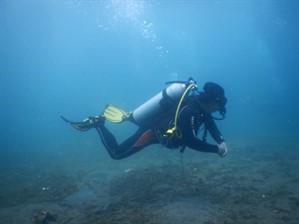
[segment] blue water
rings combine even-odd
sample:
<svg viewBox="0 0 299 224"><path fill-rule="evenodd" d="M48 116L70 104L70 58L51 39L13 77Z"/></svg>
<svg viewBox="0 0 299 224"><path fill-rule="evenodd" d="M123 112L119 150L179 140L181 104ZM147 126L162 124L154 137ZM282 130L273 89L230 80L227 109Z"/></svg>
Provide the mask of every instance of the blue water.
<svg viewBox="0 0 299 224"><path fill-rule="evenodd" d="M189 77L196 79L200 87L206 81L216 81L225 88L228 99L227 119L224 123L223 134L232 142L236 136L245 139L248 134L252 138L266 134L271 136L290 135L294 140L299 137L298 104L296 98L298 94L298 1L279 2L275 1L256 2L246 1L231 2L181 1L139 1L102 1L85 3L80 1L48 2L36 2L2 1L1 6L1 149L2 153L23 147L34 151L38 146L64 140L65 130L57 116L60 112L71 118L80 119L85 116L99 114L106 103L111 102L131 110L164 88L164 82L171 80L185 80Z"/></svg>
<svg viewBox="0 0 299 224"><path fill-rule="evenodd" d="M0 159L2 171L24 164L25 167L40 162L55 167L55 160L50 156L59 154L62 161L64 157L69 157L74 149L81 152L83 157L89 154L91 149L94 155L107 155L95 132L80 133L72 129L59 119L59 112L73 120L81 120L87 116L100 114L107 103L113 103L131 111L164 88L164 83L173 80L186 80L190 77L195 78L201 90L204 83L208 81L216 82L224 87L228 99L226 119L218 124L228 144L232 145L236 142L251 146L256 142L290 144L298 147L299 131L299 91L298 87L299 79L298 49L299 31L299 5L297 0L283 1L128 1L1 1L1 75L0 140L1 144ZM95 159L100 163L115 163L107 157L99 156ZM45 154L51 161L45 159Z"/></svg>

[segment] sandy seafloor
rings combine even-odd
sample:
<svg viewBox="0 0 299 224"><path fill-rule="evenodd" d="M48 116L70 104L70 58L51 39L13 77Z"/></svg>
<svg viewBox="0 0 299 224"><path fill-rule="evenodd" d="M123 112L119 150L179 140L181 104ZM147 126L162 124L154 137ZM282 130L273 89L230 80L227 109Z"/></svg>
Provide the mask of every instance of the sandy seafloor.
<svg viewBox="0 0 299 224"><path fill-rule="evenodd" d="M110 159L104 149L91 147L48 155L42 152L34 158L28 156L26 161L21 160L18 166L13 165L2 169L0 178L1 186L0 224L21 224L32 223L32 215L41 209L50 210L56 215L56 221L46 223L73 224L84 224L143 223L156 224L160 223L179 224L185 223L224 224L234 223L289 224L299 224L299 144L285 143L264 143L258 142L249 144L235 143L229 145L231 153L225 158L221 158L214 154L208 154L196 152L187 149L184 154L157 146L153 146L124 160L116 161ZM41 162L32 164L31 160L37 161L39 157ZM98 162L105 160L105 164Z"/></svg>

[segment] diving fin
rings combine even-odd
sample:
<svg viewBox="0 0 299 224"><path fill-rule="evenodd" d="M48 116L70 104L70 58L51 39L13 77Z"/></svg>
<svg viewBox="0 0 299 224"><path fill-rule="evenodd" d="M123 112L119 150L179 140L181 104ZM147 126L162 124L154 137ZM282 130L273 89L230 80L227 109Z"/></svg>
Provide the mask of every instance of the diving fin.
<svg viewBox="0 0 299 224"><path fill-rule="evenodd" d="M120 108L114 105L110 104L108 104L104 110L102 114L103 115L92 117L88 117L81 122L73 122L67 119L60 114L59 115L65 122L69 124L74 128L81 131L86 131L90 129L104 124L104 121L107 120L114 123L120 123L126 120L130 117L131 113L132 112L127 112Z"/></svg>
<svg viewBox="0 0 299 224"><path fill-rule="evenodd" d="M99 116L93 117L89 117L85 119L81 122L73 122L65 118L60 114L60 116L63 120L69 124L74 128L81 131L86 131L92 128L93 128L101 123L105 122L104 121L104 119Z"/></svg>
<svg viewBox="0 0 299 224"><path fill-rule="evenodd" d="M120 123L126 120L130 117L131 113L132 112L127 112L122 109L121 108L111 104L108 104L104 110L102 116L107 120L113 123Z"/></svg>

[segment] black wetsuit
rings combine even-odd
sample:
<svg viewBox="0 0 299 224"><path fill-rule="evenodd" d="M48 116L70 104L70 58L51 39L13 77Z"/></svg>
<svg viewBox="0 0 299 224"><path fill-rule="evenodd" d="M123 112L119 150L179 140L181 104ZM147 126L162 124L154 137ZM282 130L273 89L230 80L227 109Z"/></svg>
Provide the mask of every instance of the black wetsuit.
<svg viewBox="0 0 299 224"><path fill-rule="evenodd" d="M205 113L203 109L199 105L191 95L185 101L180 110L178 120L178 127L181 134L181 138L175 135L171 138L165 137L166 130L173 124L174 114L169 117L170 119L159 122L153 122L154 124L150 127L140 127L136 133L120 144L118 144L114 136L103 124L95 127L100 135L104 145L112 158L117 160L125 158L152 144L161 144L168 148L183 148L187 147L197 151L218 153L218 145L209 144L197 137L200 128L205 126L212 137L218 144L224 141L210 113Z"/></svg>

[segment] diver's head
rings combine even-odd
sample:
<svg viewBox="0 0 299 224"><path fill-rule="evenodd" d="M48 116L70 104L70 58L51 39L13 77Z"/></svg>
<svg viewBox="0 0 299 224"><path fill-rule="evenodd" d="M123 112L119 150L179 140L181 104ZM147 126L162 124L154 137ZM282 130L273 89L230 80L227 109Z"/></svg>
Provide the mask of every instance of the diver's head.
<svg viewBox="0 0 299 224"><path fill-rule="evenodd" d="M227 102L227 100L225 96L224 89L219 85L215 83L211 82L208 82L204 84L203 90L198 96L198 100L200 104L206 112L211 113L218 111L219 111L222 116L224 117L226 110L225 106Z"/></svg>

